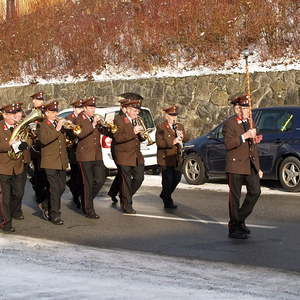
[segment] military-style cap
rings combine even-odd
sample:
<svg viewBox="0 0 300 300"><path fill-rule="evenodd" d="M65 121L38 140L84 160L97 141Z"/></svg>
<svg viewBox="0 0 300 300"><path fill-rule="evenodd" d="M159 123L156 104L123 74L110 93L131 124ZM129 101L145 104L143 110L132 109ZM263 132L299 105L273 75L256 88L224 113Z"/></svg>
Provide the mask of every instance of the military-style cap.
<svg viewBox="0 0 300 300"><path fill-rule="evenodd" d="M44 96L43 92L40 92L36 93L30 96L32 99L33 101L35 99L40 100L44 100Z"/></svg>
<svg viewBox="0 0 300 300"><path fill-rule="evenodd" d="M95 107L96 105L96 98L94 97L93 97L83 100L82 105L85 106L91 106Z"/></svg>
<svg viewBox="0 0 300 300"><path fill-rule="evenodd" d="M175 105L172 106L164 109L162 109L166 112L164 113L175 116L178 115L178 107Z"/></svg>
<svg viewBox="0 0 300 300"><path fill-rule="evenodd" d="M144 98L140 95L135 93L129 92L121 94L118 96L120 100L119 101L120 103L122 99L127 100L139 100L141 102L143 99Z"/></svg>
<svg viewBox="0 0 300 300"><path fill-rule="evenodd" d="M43 106L43 109L46 111L58 111L58 101L53 101Z"/></svg>
<svg viewBox="0 0 300 300"><path fill-rule="evenodd" d="M21 102L19 102L15 104L16 108L16 110L15 108L16 112L22 112L23 110L22 105L24 104Z"/></svg>
<svg viewBox="0 0 300 300"><path fill-rule="evenodd" d="M80 99L75 101L71 104L71 105L76 108L82 108L83 106L83 101L85 100Z"/></svg>
<svg viewBox="0 0 300 300"><path fill-rule="evenodd" d="M245 107L249 107L250 105L249 99L248 95L244 95L240 96L232 100L231 101L230 103L234 105L239 105Z"/></svg>
<svg viewBox="0 0 300 300"><path fill-rule="evenodd" d="M141 102L138 100L128 100L122 105L125 107L131 107L139 109L141 108Z"/></svg>
<svg viewBox="0 0 300 300"><path fill-rule="evenodd" d="M9 104L5 106L4 106L0 109L2 112L3 113L11 113L13 114L17 112L17 110L16 112L17 108L16 104Z"/></svg>

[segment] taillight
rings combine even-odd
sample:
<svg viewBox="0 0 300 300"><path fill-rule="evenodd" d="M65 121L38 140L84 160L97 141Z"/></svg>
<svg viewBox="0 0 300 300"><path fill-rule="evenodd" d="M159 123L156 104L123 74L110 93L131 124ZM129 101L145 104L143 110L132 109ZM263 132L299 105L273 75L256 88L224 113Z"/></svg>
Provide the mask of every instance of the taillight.
<svg viewBox="0 0 300 300"><path fill-rule="evenodd" d="M110 148L111 146L112 139L110 137L106 136L102 136L102 144L101 142L102 148Z"/></svg>

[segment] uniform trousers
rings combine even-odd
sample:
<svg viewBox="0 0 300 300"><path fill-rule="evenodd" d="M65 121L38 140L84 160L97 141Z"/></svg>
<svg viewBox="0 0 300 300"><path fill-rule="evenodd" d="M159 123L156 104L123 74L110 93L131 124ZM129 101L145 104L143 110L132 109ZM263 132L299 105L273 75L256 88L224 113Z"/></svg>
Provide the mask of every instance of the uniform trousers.
<svg viewBox="0 0 300 300"><path fill-rule="evenodd" d="M79 166L78 163L70 163L71 170L70 175L70 179L67 184L68 185L73 196L74 203L75 202L79 202L80 197L83 198L83 187L81 171Z"/></svg>
<svg viewBox="0 0 300 300"><path fill-rule="evenodd" d="M105 181L106 173L104 164L102 160L95 161L79 162L79 164L81 171L83 182L83 189L84 191L82 207L83 205L83 212L87 215L91 215L95 214L94 205L93 201L102 187Z"/></svg>
<svg viewBox="0 0 300 300"><path fill-rule="evenodd" d="M39 205L39 203L44 203L48 201L49 201L50 195L49 188L49 184L47 180L47 176L45 172L45 170L40 167L41 163L41 153L39 152L31 151L32 162L34 167L32 178L31 177L30 181L35 192L36 197L36 201Z"/></svg>
<svg viewBox="0 0 300 300"><path fill-rule="evenodd" d="M260 184L260 179L255 169L251 167L251 175L236 174L230 173L227 174L229 189L229 224L228 222L229 231L232 232L238 228L241 224L245 223L246 218L250 215L261 193ZM240 204L241 190L244 183L246 185L247 191L245 198L241 206Z"/></svg>
<svg viewBox="0 0 300 300"><path fill-rule="evenodd" d="M53 220L57 218L60 218L61 212L60 214L61 204L61 197L65 189L66 181L66 171L64 170L49 169L45 169L46 174L49 185L50 197L50 201L48 201L48 208L50 219ZM47 204L43 206L46 208Z"/></svg>
<svg viewBox="0 0 300 300"><path fill-rule="evenodd" d="M121 198L122 208L126 210L132 208L132 198L139 188L144 180L144 165L133 166L129 166L119 165L119 169L121 182L121 188L120 192Z"/></svg>
<svg viewBox="0 0 300 300"><path fill-rule="evenodd" d="M118 172L114 178L114 179L109 190L108 195L112 197L116 197L118 194L120 190L121 181L119 168L118 167Z"/></svg>
<svg viewBox="0 0 300 300"><path fill-rule="evenodd" d="M6 175L0 174L0 183L2 192L2 196L0 199L0 224L2 227L6 226L11 228L12 222L12 217L14 214L17 207L18 203L20 203L23 197L24 193L24 173L16 175Z"/></svg>
<svg viewBox="0 0 300 300"><path fill-rule="evenodd" d="M14 210L13 217L18 217L16 218L23 216L22 207L22 200L23 196L22 197L18 199L18 201ZM22 174L22 184L23 194L24 194L25 187L27 179L28 164L24 164L24 170Z"/></svg>
<svg viewBox="0 0 300 300"><path fill-rule="evenodd" d="M160 195L161 199L162 198L165 205L172 204L173 204L173 201L171 196L174 191L179 183L181 179L182 175L182 171L177 168L172 166L163 166L161 167L162 173L162 191Z"/></svg>

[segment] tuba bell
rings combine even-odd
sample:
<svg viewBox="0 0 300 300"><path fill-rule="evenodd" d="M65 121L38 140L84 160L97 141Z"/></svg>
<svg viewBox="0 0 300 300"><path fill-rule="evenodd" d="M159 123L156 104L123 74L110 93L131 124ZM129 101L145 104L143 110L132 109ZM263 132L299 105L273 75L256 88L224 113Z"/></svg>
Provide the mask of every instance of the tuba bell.
<svg viewBox="0 0 300 300"><path fill-rule="evenodd" d="M10 144L14 141L28 142L30 134L29 125L31 123L44 117L41 111L42 110L34 109L33 109L31 113L20 122L14 129L12 133L11 137L9 141ZM16 160L20 158L23 153L22 151L16 153L12 148L8 153L8 155L11 159Z"/></svg>

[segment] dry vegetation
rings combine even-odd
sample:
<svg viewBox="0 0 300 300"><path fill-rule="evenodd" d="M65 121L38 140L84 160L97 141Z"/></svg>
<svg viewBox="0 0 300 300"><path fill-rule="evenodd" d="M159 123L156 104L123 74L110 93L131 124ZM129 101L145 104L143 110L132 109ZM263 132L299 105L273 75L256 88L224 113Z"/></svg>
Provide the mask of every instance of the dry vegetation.
<svg viewBox="0 0 300 300"><path fill-rule="evenodd" d="M25 75L37 76L48 78L66 74L79 75L102 71L108 66L117 66L120 71L130 68L142 71L151 71L157 67L176 66L183 61L189 69L201 65L210 66L222 66L226 60L238 58L242 49L252 44L259 49L262 59L277 58L289 55L294 56L299 55L299 19L300 9L298 0L140 0L122 1L102 0L68 1L53 5L53 0L35 1L33 13L3 22L0 27L0 82L21 78Z"/></svg>

